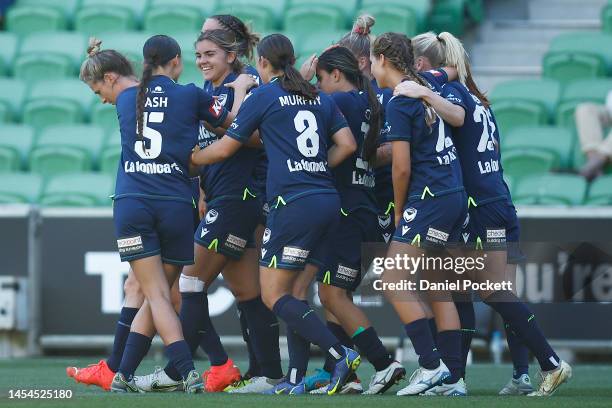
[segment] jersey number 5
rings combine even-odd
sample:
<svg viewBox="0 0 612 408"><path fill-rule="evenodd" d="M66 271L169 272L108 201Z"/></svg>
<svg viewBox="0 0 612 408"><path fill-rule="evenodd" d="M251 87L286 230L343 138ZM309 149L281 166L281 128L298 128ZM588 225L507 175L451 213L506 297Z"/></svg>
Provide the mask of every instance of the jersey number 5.
<svg viewBox="0 0 612 408"><path fill-rule="evenodd" d="M300 133L296 140L298 149L303 156L308 157L317 157L319 150L319 136L317 132L318 128L316 118L311 111L302 110L297 113L294 119L295 130Z"/></svg>
<svg viewBox="0 0 612 408"><path fill-rule="evenodd" d="M150 148L145 150L145 141L136 140L134 147L135 151L142 159L155 159L161 154L162 146L162 137L161 133L154 129L148 127L148 123L162 123L164 118L164 112L144 112L143 137L150 140Z"/></svg>

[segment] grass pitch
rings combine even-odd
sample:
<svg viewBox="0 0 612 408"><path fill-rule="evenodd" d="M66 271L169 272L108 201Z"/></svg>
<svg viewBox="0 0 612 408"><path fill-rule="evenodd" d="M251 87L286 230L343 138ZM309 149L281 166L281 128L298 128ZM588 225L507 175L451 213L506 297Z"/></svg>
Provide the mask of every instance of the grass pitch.
<svg viewBox="0 0 612 408"><path fill-rule="evenodd" d="M65 367L69 365L84 366L98 361L94 359L37 358L32 359L0 360L0 406L23 407L113 407L146 408L171 406L183 408L210 406L239 407L243 408L256 407L329 407L340 408L373 407L442 407L446 408L461 407L471 408L480 407L578 407L582 408L599 407L612 407L612 366L602 365L577 365L573 367L574 377L551 398L497 397L497 393L510 376L511 369L509 365L496 366L487 364L479 364L468 367L467 381L470 397L395 397L395 391L404 385L397 385L382 396L277 396L210 394L187 395L180 393L131 395L110 394L95 387L87 387L76 383L65 376ZM8 399L9 389L69 389L73 391L73 398L61 400ZM152 372L154 366L165 363L147 358L137 372L143 374ZM365 387L373 371L368 363L364 362L358 373ZM535 383L539 383L537 368L532 366L530 373ZM320 361L312 361L310 369L320 367ZM197 361L198 370L207 367L205 362ZM409 373L414 369L415 365L411 364L406 367Z"/></svg>

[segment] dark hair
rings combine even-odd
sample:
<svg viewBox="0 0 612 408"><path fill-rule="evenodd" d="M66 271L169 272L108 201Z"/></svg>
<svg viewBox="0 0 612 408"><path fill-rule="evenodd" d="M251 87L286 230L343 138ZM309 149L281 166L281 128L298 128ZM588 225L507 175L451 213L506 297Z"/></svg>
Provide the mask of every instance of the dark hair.
<svg viewBox="0 0 612 408"><path fill-rule="evenodd" d="M311 100L317 98L318 94L317 88L303 78L299 72L294 68L295 58L293 46L288 38L281 34L272 34L263 38L257 46L258 55L267 59L275 70L280 70L285 73L280 78L280 83L283 89L289 92L293 92Z"/></svg>
<svg viewBox="0 0 612 408"><path fill-rule="evenodd" d="M181 50L177 41L170 37L165 35L156 35L149 38L145 43L143 47L143 70L140 83L138 87L136 102L137 130L137 135L142 144L143 151L146 151L143 134L145 98L147 90L147 86L153 75L153 69L164 66L177 56L181 57Z"/></svg>
<svg viewBox="0 0 612 408"><path fill-rule="evenodd" d="M201 32L196 41L195 44L205 40L210 41L217 45L220 48L227 53L234 52L237 56L231 64L231 70L235 73L240 73L243 71L244 65L239 58L239 45L233 32L220 29L215 30L208 30L204 32Z"/></svg>
<svg viewBox="0 0 612 408"><path fill-rule="evenodd" d="M413 81L421 85L429 87L429 85L424 79L419 76L414 67L414 54L411 40L405 34L387 32L378 36L372 45L372 54L377 57L383 55L396 69L404 74L405 78ZM426 113L425 118L428 125L431 126L437 119L434 111L429 104L423 101Z"/></svg>
<svg viewBox="0 0 612 408"><path fill-rule="evenodd" d="M369 105L370 117L370 126L367 134L364 140L364 150L365 158L369 161L375 158L382 119L382 108L380 103L370 81L359 69L358 62L352 51L345 47L334 47L321 54L318 59L317 68L331 73L335 68L342 72L347 80L358 89L367 93Z"/></svg>
<svg viewBox="0 0 612 408"><path fill-rule="evenodd" d="M223 14L219 15L213 15L208 18L213 18L218 21L220 25L235 35L238 43L238 57L245 57L249 60L253 60L253 51L260 39L259 35L250 31L250 29L238 18L232 15Z"/></svg>
<svg viewBox="0 0 612 408"><path fill-rule="evenodd" d="M103 80L106 73L112 72L124 77L135 77L134 71L132 66L125 56L114 50L110 49L101 51L100 48L102 41L93 37L89 39L89 45L87 51L88 57L81 65L79 78L84 82L89 83L97 82Z"/></svg>

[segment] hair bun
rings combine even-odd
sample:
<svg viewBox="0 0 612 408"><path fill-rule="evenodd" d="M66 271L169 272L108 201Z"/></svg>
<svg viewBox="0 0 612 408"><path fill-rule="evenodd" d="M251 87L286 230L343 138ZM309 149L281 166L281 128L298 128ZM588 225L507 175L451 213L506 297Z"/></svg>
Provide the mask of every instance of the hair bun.
<svg viewBox="0 0 612 408"><path fill-rule="evenodd" d="M360 35L369 35L371 32L371 27L374 26L376 19L371 15L367 14L363 14L358 16L354 24L353 28L353 32L354 32Z"/></svg>
<svg viewBox="0 0 612 408"><path fill-rule="evenodd" d="M100 52L102 41L94 37L90 37L89 40L88 48L87 49L87 53L89 57L93 57L95 55L99 52Z"/></svg>

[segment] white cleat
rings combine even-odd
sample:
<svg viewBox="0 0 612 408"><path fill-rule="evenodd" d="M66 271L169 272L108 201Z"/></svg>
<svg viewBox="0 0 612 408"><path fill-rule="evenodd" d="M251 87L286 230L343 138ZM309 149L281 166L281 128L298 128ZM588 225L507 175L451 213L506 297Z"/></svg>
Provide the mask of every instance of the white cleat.
<svg viewBox="0 0 612 408"><path fill-rule="evenodd" d="M463 379L459 379L456 383L448 384L444 383L436 386L421 394L427 396L467 396L467 391L465 383Z"/></svg>
<svg viewBox="0 0 612 408"><path fill-rule="evenodd" d="M361 383L359 379L348 382L341 388L339 394L359 394L363 393L363 388ZM317 395L327 395L328 384L317 389L310 391L310 394Z"/></svg>
<svg viewBox="0 0 612 408"><path fill-rule="evenodd" d="M184 391L184 385L182 380L176 381L169 377L161 367L156 367L154 372L151 374L143 376L135 376L134 381L137 387L144 392L161 392Z"/></svg>
<svg viewBox="0 0 612 408"><path fill-rule="evenodd" d="M557 369L541 373L542 381L537 391L532 392L527 396L533 396L540 397L551 396L561 385L572 377L572 369L570 365L564 361L561 361L560 365Z"/></svg>
<svg viewBox="0 0 612 408"><path fill-rule="evenodd" d="M405 378L406 372L405 368L397 361L393 361L388 367L380 371L377 371L371 378L369 388L363 393L367 395L382 394L385 392L395 384L397 384L401 379Z"/></svg>
<svg viewBox="0 0 612 408"><path fill-rule="evenodd" d="M432 388L437 385L440 385L444 380L450 376L450 372L445 364L440 359L440 364L437 368L430 370L420 367L411 375L408 385L395 394L399 396L412 395L418 395Z"/></svg>
<svg viewBox="0 0 612 408"><path fill-rule="evenodd" d="M517 379L511 378L505 386L500 390L499 395L505 396L514 395L526 395L533 392L533 387L530 378L528 374L523 374Z"/></svg>
<svg viewBox="0 0 612 408"><path fill-rule="evenodd" d="M272 379L261 376L250 378L244 386L237 388L229 390L228 393L241 394L253 394L251 393L259 394L263 393L274 388L282 379Z"/></svg>

